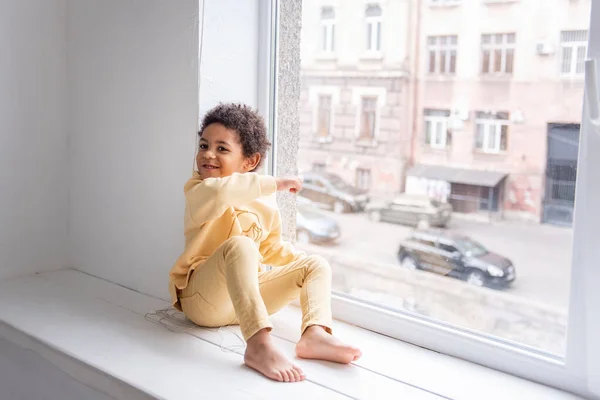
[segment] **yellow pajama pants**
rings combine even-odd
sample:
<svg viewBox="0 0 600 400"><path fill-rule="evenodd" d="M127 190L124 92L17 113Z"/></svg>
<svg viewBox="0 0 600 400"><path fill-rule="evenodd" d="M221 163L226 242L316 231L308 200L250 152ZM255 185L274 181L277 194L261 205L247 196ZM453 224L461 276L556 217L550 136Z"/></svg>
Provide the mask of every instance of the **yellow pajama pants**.
<svg viewBox="0 0 600 400"><path fill-rule="evenodd" d="M332 321L330 300L331 288L331 270L326 260L319 256L306 256L288 265L263 272L259 271L261 256L254 241L244 236L237 236L229 239L218 248L215 253L193 272L186 288L182 290L180 300L183 311L188 318L198 325L208 327L214 327L239 324L245 341L264 328L273 329L268 316L275 313L296 298L300 297L302 312L302 321L301 332L311 325L322 325L330 334Z"/></svg>

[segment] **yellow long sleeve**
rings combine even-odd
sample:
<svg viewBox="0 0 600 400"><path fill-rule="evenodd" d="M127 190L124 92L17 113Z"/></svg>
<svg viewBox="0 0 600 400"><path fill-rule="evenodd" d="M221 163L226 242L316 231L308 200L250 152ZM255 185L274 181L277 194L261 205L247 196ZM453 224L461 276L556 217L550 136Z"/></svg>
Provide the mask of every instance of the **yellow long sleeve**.
<svg viewBox="0 0 600 400"><path fill-rule="evenodd" d="M296 250L294 245L281 239L281 218L279 212L276 212L274 216L270 232L266 239L261 243L260 252L263 256L263 262L264 264L277 267L286 265L307 255L303 252Z"/></svg>
<svg viewBox="0 0 600 400"><path fill-rule="evenodd" d="M200 227L207 222L220 217L228 207L237 207L242 206L260 197L268 196L276 192L277 186L275 179L271 176L254 173L236 173L223 178L208 178L203 180L195 172L193 177L186 183L184 190L186 201L186 216L185 220L186 230Z"/></svg>

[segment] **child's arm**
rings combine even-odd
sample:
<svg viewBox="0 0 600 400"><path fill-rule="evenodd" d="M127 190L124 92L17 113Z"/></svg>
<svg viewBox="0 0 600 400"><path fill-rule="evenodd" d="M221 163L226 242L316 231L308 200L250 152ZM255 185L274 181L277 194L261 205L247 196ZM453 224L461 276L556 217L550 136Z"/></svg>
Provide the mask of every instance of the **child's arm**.
<svg viewBox="0 0 600 400"><path fill-rule="evenodd" d="M234 207L246 204L257 198L273 194L277 189L276 179L271 176L254 173L235 173L230 176L219 178L209 178L202 180L195 172L193 177L187 182L184 188L186 199L187 213L194 225L199 226L222 215L228 207Z"/></svg>
<svg viewBox="0 0 600 400"><path fill-rule="evenodd" d="M272 224L269 235L260 245L260 252L263 257L263 263L272 266L284 266L307 255L303 252L299 251L295 249L294 245L281 239L281 218L279 212L276 212Z"/></svg>

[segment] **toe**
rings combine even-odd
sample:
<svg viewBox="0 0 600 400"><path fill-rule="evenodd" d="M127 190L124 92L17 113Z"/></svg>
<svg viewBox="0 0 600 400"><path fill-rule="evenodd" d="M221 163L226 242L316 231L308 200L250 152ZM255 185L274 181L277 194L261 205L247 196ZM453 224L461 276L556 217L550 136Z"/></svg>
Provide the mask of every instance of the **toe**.
<svg viewBox="0 0 600 400"><path fill-rule="evenodd" d="M275 380L281 382L285 381L284 380L283 374L279 371L274 370L270 375L269 377L270 377Z"/></svg>
<svg viewBox="0 0 600 400"><path fill-rule="evenodd" d="M287 370L284 370L280 372L283 377L284 382L291 382L290 375Z"/></svg>
<svg viewBox="0 0 600 400"><path fill-rule="evenodd" d="M298 382L302 380L301 374L295 367L292 369L292 373L294 374L295 381Z"/></svg>
<svg viewBox="0 0 600 400"><path fill-rule="evenodd" d="M299 367L295 365L293 367L294 371L299 375L297 376L304 377L305 377L305 375L302 369Z"/></svg>

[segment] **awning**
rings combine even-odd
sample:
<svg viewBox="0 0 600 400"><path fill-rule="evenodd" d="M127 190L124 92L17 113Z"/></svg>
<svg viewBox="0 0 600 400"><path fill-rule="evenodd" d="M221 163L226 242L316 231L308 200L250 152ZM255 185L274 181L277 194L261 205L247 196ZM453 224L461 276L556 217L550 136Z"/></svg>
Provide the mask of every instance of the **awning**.
<svg viewBox="0 0 600 400"><path fill-rule="evenodd" d="M455 168L442 166L430 165L424 165L420 164L410 168L407 175L417 177L444 181L453 183L489 187L495 187L507 174L502 172Z"/></svg>

